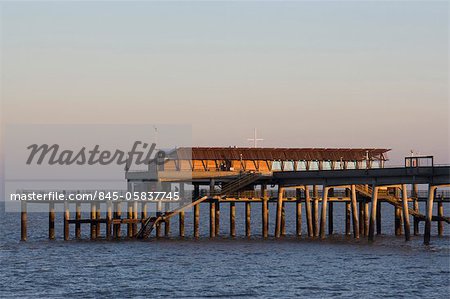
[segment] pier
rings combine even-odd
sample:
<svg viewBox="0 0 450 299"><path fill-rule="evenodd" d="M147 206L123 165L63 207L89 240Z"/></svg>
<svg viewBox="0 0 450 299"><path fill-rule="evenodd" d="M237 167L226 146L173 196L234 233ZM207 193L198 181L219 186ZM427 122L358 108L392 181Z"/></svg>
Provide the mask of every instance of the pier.
<svg viewBox="0 0 450 299"><path fill-rule="evenodd" d="M306 217L307 237L322 239L334 233L334 206L340 204L345 205L345 234L358 238L367 238L371 243L381 231L381 205L389 204L395 208L395 235L403 235L408 242L412 234L421 235L420 224L424 222L423 235L425 244L430 244L432 222L437 223L438 235L442 236L445 223L450 223L450 217L444 216L444 204L450 203L450 192L444 188L450 187L450 166L434 165L432 157L406 157L404 167L385 168L387 149L294 149L272 148L180 148L156 168L146 171L127 171L126 176L128 186L144 188L155 182L162 184L168 190L175 186L180 190L182 204L174 210L163 210L163 206L171 201L143 202L121 200L102 202L64 202L64 240L70 240L70 227L75 228L75 238L80 240L82 224L90 225L90 239L139 239L171 237L171 220L178 219L178 233L180 238L191 236L199 239L200 221L200 205L208 205L209 223L209 238L220 237L221 217L229 217L229 237L236 237L236 220L245 224L245 237L252 237L251 217L253 213L261 213L261 238L281 238L286 235L286 209L295 209L296 219L295 235L302 236L302 217ZM21 240L27 240L27 204L23 201L21 216ZM49 205L49 239L55 239L55 202ZM236 205L245 205L245 219L236 219ZM185 218L193 216L193 232L185 232ZM82 205L90 205L89 218L82 219ZM269 218L269 202L276 205L275 219ZM229 216L221 214L221 208L229 204ZM426 210L420 211L419 202L426 202ZM274 232L269 232L269 221L275 224ZM428 190L419 190L418 185L426 185ZM75 205L75 213L71 213L70 205ZM104 236L99 235L104 225ZM433 215L433 206L438 213ZM187 190L190 185L194 190Z"/></svg>

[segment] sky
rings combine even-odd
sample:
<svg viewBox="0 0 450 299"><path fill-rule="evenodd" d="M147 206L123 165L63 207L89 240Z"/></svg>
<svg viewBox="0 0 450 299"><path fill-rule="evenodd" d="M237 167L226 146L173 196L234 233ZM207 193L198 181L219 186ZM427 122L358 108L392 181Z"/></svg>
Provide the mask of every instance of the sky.
<svg viewBox="0 0 450 299"><path fill-rule="evenodd" d="M449 1L399 1L361 2L351 1L313 2L309 1L159 2L97 2L76 1L72 2L0 2L1 48L1 125L14 123L77 124L192 124L193 144L200 146L252 146L247 139L253 136L253 129L257 128L264 147L374 147L391 148L391 163L399 165L412 148L417 154L435 155L437 163L450 163L449 128Z"/></svg>

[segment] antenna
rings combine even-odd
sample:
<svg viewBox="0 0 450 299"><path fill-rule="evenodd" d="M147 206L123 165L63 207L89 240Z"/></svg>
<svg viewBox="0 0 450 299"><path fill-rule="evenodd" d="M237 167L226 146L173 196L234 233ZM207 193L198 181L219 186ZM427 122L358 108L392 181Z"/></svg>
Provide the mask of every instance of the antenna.
<svg viewBox="0 0 450 299"><path fill-rule="evenodd" d="M254 148L257 148L257 143L258 141L262 141L265 139L257 138L257 130L258 129L254 128L254 137L252 138L246 139L249 141L253 141L254 145Z"/></svg>

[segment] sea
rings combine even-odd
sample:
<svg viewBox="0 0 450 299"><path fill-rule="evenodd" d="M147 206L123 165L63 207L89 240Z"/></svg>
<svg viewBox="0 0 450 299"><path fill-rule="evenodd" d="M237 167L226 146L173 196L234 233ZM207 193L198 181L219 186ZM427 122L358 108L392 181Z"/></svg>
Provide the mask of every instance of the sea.
<svg viewBox="0 0 450 299"><path fill-rule="evenodd" d="M180 239L177 235L177 218L173 219L171 238L151 239L143 241L129 240L109 241L103 240L89 241L89 225L82 226L84 240L73 240L73 225L70 242L62 240L62 214L58 212L56 223L57 240L48 240L48 213L28 213L28 241L20 242L20 214L5 211L4 206L0 205L0 298L299 298L374 298L378 297L393 298L450 298L450 226L444 225L444 236L438 238L436 229L437 223L433 223L431 246L423 245L423 223L419 224L421 236L412 236L411 242L405 242L404 236L394 236L394 208L386 203L382 207L382 234L376 236L375 241L369 243L366 236L358 240L344 234L344 204L334 204L334 234L323 240L307 238L304 216L302 237L295 236L295 204L286 203L286 236L280 239L261 239L261 204L252 204L252 238L244 237L244 204L238 204L236 217L238 237L229 238L228 205L221 205L221 222L220 235L213 240L208 237L208 204L201 205L201 239L192 238L192 213L186 213L186 238ZM270 234L274 232L275 206L270 204Z"/></svg>

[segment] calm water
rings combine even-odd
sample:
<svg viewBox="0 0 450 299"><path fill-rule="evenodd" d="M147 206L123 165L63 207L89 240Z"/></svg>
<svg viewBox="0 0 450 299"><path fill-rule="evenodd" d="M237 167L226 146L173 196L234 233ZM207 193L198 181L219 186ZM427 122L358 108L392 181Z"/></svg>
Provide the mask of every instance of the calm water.
<svg viewBox="0 0 450 299"><path fill-rule="evenodd" d="M206 235L208 231L207 205L201 207L201 232L205 237L198 241L190 239L181 240L119 241L115 242L97 241L62 241L62 227L57 225L58 241L47 241L47 214L29 213L29 242L19 242L19 214L1 212L0 261L1 265L0 298L17 297L76 297L80 298L117 297L190 297L194 298L213 297L328 297L332 296L347 297L447 297L450 293L450 238L448 234L450 227L446 226L446 237L433 237L431 246L422 246L422 236L413 238L411 242L405 243L403 237L392 237L393 208L389 206L383 208L383 236L377 236L375 243L370 244L364 239L357 241L339 234L322 241L287 237L282 240L261 240L258 236L248 240L242 237L234 240L224 237L209 241ZM343 205L335 205L335 229L337 233L343 232L344 224L342 214L344 209ZM295 228L294 207L287 205L287 232L292 235ZM255 235L260 233L260 206L253 205L253 231ZM228 211L224 205L221 211L221 233L226 236L228 225ZM192 215L187 214L186 233L192 233ZM237 228L239 233L244 233L242 217ZM243 216L243 207L237 204L238 216ZM175 235L177 226L175 221L172 226ZM89 229L86 225L83 232L88 233ZM61 215L56 216L60 224ZM271 226L274 218L271 214Z"/></svg>

